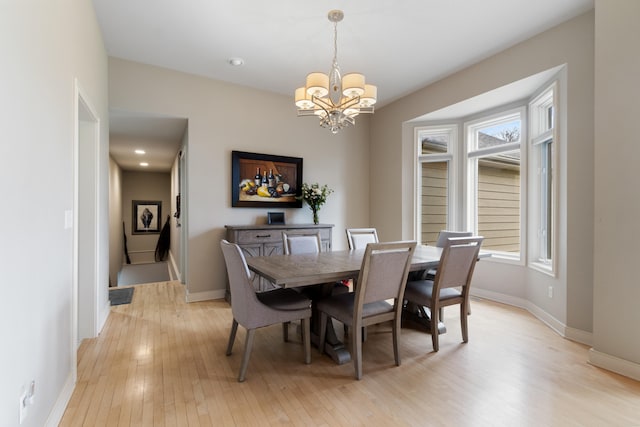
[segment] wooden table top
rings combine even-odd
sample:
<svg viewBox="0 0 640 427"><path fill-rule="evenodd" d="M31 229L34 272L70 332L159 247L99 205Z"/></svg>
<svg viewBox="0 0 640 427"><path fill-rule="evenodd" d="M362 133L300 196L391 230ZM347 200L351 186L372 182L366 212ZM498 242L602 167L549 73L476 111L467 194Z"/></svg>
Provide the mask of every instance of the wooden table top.
<svg viewBox="0 0 640 427"><path fill-rule="evenodd" d="M298 287L316 284L332 282L350 278L354 279L358 277L365 249L351 251L349 250L325 252L314 254L283 255L252 257L246 259L250 270L264 277L275 284L285 287ZM439 262L442 249L434 246L418 245L414 253L411 267L411 271L423 270L436 267Z"/></svg>

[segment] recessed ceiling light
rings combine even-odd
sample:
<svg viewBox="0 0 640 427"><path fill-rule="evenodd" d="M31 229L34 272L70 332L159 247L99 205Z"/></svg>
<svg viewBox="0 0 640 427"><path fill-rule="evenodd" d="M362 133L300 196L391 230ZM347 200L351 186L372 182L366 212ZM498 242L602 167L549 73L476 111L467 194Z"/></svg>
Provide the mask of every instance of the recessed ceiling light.
<svg viewBox="0 0 640 427"><path fill-rule="evenodd" d="M244 61L243 59L238 57L233 57L235 58L230 58L228 62L229 62L230 65L235 66L240 66L244 65Z"/></svg>
<svg viewBox="0 0 640 427"><path fill-rule="evenodd" d="M140 166L145 167L149 166L150 165L146 162L142 162L141 161Z"/></svg>
<svg viewBox="0 0 640 427"><path fill-rule="evenodd" d="M145 154L145 151L141 149L137 149L136 148L135 153L140 155Z"/></svg>

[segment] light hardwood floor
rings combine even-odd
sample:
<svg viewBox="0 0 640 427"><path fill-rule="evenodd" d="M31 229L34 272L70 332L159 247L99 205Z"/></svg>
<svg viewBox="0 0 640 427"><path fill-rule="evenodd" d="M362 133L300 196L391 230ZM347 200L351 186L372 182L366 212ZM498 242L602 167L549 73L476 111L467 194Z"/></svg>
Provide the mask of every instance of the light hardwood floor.
<svg viewBox="0 0 640 427"><path fill-rule="evenodd" d="M312 365L303 364L303 348L300 342L283 343L280 325L258 330L245 383L236 382L244 343L245 331L240 326L232 357L224 356L231 320L230 306L222 300L185 304L183 288L177 281L136 286L132 304L114 307L100 337L84 341L80 347L77 384L60 426L268 426L272 425L351 426L640 426L640 383L587 364L587 347L564 339L523 310L486 301L473 300L469 324L469 343L462 344L457 309L444 310L448 332L440 337L440 352L432 352L430 335L413 328L403 328L400 343L402 366L394 366L390 326L371 327L363 347L363 380L354 380L352 364L339 366L312 349Z"/></svg>

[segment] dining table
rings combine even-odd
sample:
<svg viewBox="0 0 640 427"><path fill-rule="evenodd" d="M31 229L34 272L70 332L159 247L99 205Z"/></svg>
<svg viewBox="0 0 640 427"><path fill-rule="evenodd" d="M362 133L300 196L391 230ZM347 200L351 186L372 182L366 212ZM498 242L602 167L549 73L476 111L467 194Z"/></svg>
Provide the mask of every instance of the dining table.
<svg viewBox="0 0 640 427"><path fill-rule="evenodd" d="M323 290L319 294L325 296L330 294L335 283L351 279L356 284L365 250L341 250L316 253L249 257L246 259L248 267L251 271L265 278L277 287L290 288L302 288L312 286L321 286ZM428 245L418 245L413 256L410 269L411 272L427 271L438 266L442 252L442 248ZM329 323L324 350L336 363L341 364L351 361L350 354L343 343L339 340L331 324ZM444 324L440 322L438 326L441 333L447 332ZM317 346L321 345L317 340L317 334L313 334L312 339ZM428 318L422 321L429 322ZM313 316L317 318L315 312Z"/></svg>

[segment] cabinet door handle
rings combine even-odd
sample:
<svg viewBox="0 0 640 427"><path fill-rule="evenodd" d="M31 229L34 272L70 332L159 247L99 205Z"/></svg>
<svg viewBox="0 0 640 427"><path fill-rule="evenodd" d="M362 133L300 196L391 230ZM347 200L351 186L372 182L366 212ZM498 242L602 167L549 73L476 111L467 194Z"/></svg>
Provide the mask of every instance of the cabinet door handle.
<svg viewBox="0 0 640 427"><path fill-rule="evenodd" d="M255 237L260 238L268 238L272 236L269 234L265 235L258 235Z"/></svg>

